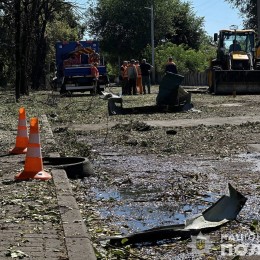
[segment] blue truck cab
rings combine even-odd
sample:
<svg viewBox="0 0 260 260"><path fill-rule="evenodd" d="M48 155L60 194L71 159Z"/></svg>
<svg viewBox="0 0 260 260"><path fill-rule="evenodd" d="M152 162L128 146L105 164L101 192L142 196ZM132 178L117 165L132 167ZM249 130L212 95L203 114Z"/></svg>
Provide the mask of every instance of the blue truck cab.
<svg viewBox="0 0 260 260"><path fill-rule="evenodd" d="M57 42L55 46L56 54L56 82L57 90L62 93L71 92L82 92L89 91L93 94L104 89L109 82L107 74L106 66L104 64L100 64L99 51L99 46L98 41L91 40L89 41L72 41L68 42L64 41ZM95 63L99 73L99 78L97 82L92 74L91 68Z"/></svg>

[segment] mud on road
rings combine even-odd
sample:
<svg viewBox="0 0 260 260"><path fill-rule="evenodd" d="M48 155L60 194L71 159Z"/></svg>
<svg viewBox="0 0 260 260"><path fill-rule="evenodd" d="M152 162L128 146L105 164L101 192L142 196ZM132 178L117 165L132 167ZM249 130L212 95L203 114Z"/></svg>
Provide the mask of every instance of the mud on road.
<svg viewBox="0 0 260 260"><path fill-rule="evenodd" d="M75 193L90 232L93 236L94 244L100 254L100 259L114 259L115 255L120 255L118 259L227 259L243 253L236 251L236 246L243 244L247 245L246 255L259 255L258 249L254 252L250 251L253 244L259 244L259 205L260 188L259 177L259 153L253 150L249 144L258 144L260 135L260 124L257 120L232 123L232 118L250 116L254 118L258 116L260 96L246 96L228 97L194 94L193 101L195 110L182 113L176 113L116 115L108 118L108 122L114 122L112 127L91 129L85 124L70 126L77 134L77 141L91 147L90 157L95 171L95 175L82 181L72 181ZM207 249L199 251L199 255L194 255L191 240L158 241L155 245L139 245L133 248L115 249L106 245L106 238L115 235L125 235L155 227L183 223L188 218L205 210L224 194L228 195L228 183L230 183L248 199L238 218L214 232L207 234L210 243ZM168 127L147 125L144 121L151 120L161 120L200 119L213 117L229 118L230 123L207 125L202 124L186 127L172 125ZM232 251L221 252L226 244L232 244Z"/></svg>
<svg viewBox="0 0 260 260"><path fill-rule="evenodd" d="M140 113L140 107L149 108L155 104L157 88L153 86L151 95L124 97L123 106L129 113L120 115L108 116L107 102L98 97L85 94L74 95L70 97L61 97L56 93L44 91L31 93L29 97L23 97L19 104L15 104L13 94L4 92L0 95L3 121L2 129L11 133L1 138L1 146L11 146L17 127L17 112L20 105L25 105L28 117L46 114L52 127L56 143L55 147L42 147L43 155L58 150L61 156L84 156L89 158L93 165L95 174L83 180L70 180L74 193L97 252L98 259L158 259L162 260L177 259L226 259L221 250L222 245L231 244L233 250L228 258L232 258L238 253L235 249L237 245L246 245L246 255L251 254L252 245L259 245L259 198L260 194L259 169L260 154L248 144L260 144L260 123L257 119L260 113L260 95L230 96L215 96L205 93L192 93L193 110L185 112L160 111L160 113ZM238 217L238 221L232 221L218 230L207 234L207 250L199 251L200 255L194 255L192 239L184 240L160 241L153 245L139 245L135 247L114 248L106 245L107 237L128 234L148 229L153 227L183 223L187 218L203 211L223 195L228 193L228 182L248 199ZM226 122L218 124L205 124L213 118L221 118ZM193 122L200 120L200 124L179 125L180 120L187 120ZM155 124L147 125L147 122L172 122L166 126ZM253 254L260 254L257 248ZM112 89L116 94L120 90Z"/></svg>
<svg viewBox="0 0 260 260"><path fill-rule="evenodd" d="M245 195L248 200L238 219L247 224L231 223L210 235L215 243L208 256L220 256L220 237L227 235L232 239L233 235L251 234L250 227L254 220L259 220L259 181L258 154L241 153L236 155L220 157L212 154L192 154L190 149L188 154L177 154L165 153L164 149L155 153L146 153L132 147L120 145L116 146L108 141L105 143L88 135L88 142L92 142L96 155L93 161L96 176L84 180L80 185L83 194L76 187L76 193L86 219L95 219L89 223L90 232L100 230L94 237L103 239L107 236L111 236L115 234L121 234L125 235L155 227L176 224L182 224L188 217L199 213L206 209L222 195L228 194L227 184L230 183ZM160 241L159 246L145 247L140 246L138 254L145 259L176 259L182 256L187 260L190 252L189 241L181 241L165 242Z"/></svg>

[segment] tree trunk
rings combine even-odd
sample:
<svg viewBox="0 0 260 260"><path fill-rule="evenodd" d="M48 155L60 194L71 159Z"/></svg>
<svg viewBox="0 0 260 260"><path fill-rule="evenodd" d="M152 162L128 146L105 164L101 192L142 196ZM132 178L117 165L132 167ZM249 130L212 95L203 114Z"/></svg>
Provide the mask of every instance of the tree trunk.
<svg viewBox="0 0 260 260"><path fill-rule="evenodd" d="M30 50L31 42L31 38L33 24L31 21L30 17L33 15L29 13L29 1L24 1L23 4L24 19L23 20L23 26L21 38L21 54L22 58L21 77L21 88L20 90L21 94L25 95L29 95L29 91L28 84L29 84L28 79L28 75L31 71L29 67Z"/></svg>
<svg viewBox="0 0 260 260"><path fill-rule="evenodd" d="M15 88L16 100L18 103L18 101L20 97L21 77L21 32L20 34L21 26L21 0L15 0L15 44L15 53L16 65L15 72L16 76L15 83Z"/></svg>
<svg viewBox="0 0 260 260"><path fill-rule="evenodd" d="M33 89L37 89L42 85L45 83L45 65L47 49L46 44L46 36L45 38L46 28L50 12L48 8L48 1L46 1L43 9L45 20L44 18L41 24L38 21L38 28L36 25L36 30L40 32L37 36L36 45L36 56L34 62L36 63L33 65L32 82L32 87Z"/></svg>

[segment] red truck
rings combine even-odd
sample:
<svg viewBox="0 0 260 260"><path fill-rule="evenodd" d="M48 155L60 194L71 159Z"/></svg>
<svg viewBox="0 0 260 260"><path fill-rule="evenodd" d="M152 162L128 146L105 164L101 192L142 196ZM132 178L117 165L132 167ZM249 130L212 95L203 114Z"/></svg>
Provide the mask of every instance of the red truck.
<svg viewBox="0 0 260 260"><path fill-rule="evenodd" d="M106 87L109 81L105 64L100 64L99 47L98 41L92 40L90 41L72 41L68 42L64 41L57 42L55 46L56 52L56 83L57 89L60 93L81 92L89 91L93 94L97 94L97 90L102 90ZM97 82L91 72L91 67L94 66L95 64L99 72L99 78Z"/></svg>

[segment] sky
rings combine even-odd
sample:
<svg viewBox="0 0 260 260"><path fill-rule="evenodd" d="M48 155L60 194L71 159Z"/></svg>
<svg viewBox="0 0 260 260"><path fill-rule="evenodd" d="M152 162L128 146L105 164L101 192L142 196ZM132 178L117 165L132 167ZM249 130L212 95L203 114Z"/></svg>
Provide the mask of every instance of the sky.
<svg viewBox="0 0 260 260"><path fill-rule="evenodd" d="M239 29L243 29L241 14L240 16L238 10L232 8L230 4L223 0L182 0L185 2L190 2L196 15L200 17L204 17L204 29L209 35L213 37L214 33L215 33L222 29L229 29L231 25L237 25ZM87 7L89 0L74 0L83 7Z"/></svg>
<svg viewBox="0 0 260 260"><path fill-rule="evenodd" d="M222 29L229 29L231 25L237 25L239 29L243 29L243 24L242 19L240 14L239 16L239 12L237 9L233 9L230 4L223 0L190 0L191 3L196 16L204 17L204 29L209 35L213 37L214 33L215 33Z"/></svg>

